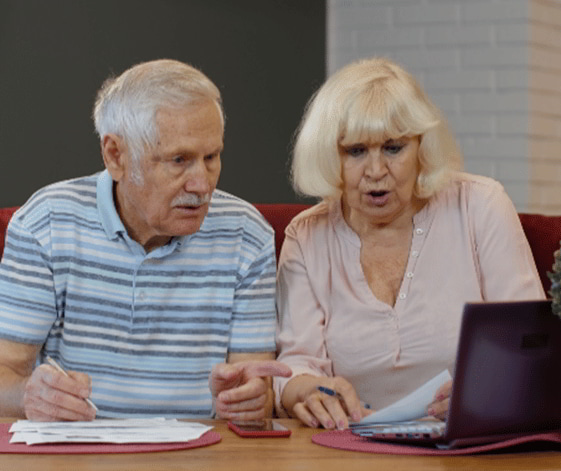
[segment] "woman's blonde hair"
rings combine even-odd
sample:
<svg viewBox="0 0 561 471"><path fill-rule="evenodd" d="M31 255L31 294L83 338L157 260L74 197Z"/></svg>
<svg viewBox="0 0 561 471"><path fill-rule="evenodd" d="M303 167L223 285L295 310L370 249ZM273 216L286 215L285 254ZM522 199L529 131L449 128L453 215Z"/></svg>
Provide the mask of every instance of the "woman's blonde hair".
<svg viewBox="0 0 561 471"><path fill-rule="evenodd" d="M420 198L429 198L448 183L452 172L463 167L463 158L455 140L438 108L432 103L413 76L396 64L386 58L372 58L351 63L332 75L311 98L297 133L292 162L292 179L295 190L304 195L326 199L340 197L342 187L341 164L339 154L339 145L343 139L347 142L381 142L406 136L420 136L419 157L420 169L414 193Z"/></svg>

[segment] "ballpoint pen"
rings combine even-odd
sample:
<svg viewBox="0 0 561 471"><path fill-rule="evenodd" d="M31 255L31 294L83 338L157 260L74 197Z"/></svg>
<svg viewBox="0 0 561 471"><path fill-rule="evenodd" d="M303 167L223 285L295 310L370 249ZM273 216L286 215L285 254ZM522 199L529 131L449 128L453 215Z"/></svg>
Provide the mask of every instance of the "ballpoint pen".
<svg viewBox="0 0 561 471"><path fill-rule="evenodd" d="M339 393L332 389L327 387L322 386L318 386L317 389L319 391L330 396L332 396L336 397L340 400L343 400L343 397ZM371 409L370 405L361 401L362 408L363 407L367 409Z"/></svg>
<svg viewBox="0 0 561 471"><path fill-rule="evenodd" d="M46 358L47 362L52 366L58 371L68 377L69 377L68 373L51 357L47 355ZM98 409L94 403L88 398L84 398L85 401L92 407L97 411Z"/></svg>

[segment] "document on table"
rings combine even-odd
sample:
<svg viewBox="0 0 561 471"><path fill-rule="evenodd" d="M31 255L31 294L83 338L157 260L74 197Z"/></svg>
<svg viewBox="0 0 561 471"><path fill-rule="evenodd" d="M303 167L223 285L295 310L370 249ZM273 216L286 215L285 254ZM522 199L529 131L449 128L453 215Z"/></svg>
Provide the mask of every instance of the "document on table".
<svg viewBox="0 0 561 471"><path fill-rule="evenodd" d="M12 425L10 430L13 434L9 443L25 443L29 445L47 443L69 443L73 442L86 443L161 443L182 442L195 440L214 427L194 422L183 422L176 419L154 418L146 419L97 419L90 422L39 422L24 420L19 420Z"/></svg>
<svg viewBox="0 0 561 471"><path fill-rule="evenodd" d="M370 424L398 422L405 421L414 420L427 416L427 406L432 403L436 392L443 384L452 379L447 369L445 370L411 393L398 401L387 407L379 410L363 418L359 423L366 425Z"/></svg>

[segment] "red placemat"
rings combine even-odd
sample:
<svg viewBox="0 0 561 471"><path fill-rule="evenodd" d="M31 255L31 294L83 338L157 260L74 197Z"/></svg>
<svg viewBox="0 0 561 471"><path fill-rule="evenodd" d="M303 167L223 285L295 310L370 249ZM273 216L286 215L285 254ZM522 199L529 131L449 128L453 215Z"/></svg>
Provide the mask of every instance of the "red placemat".
<svg viewBox="0 0 561 471"><path fill-rule="evenodd" d="M482 453L516 446L533 442L550 442L553 444L561 445L561 433L545 433L526 436L489 444L449 450L443 450L429 447L401 445L378 441L374 441L355 435L349 430L341 431L328 431L316 434L312 436L312 442L323 446L345 450L371 453L426 456L433 455L462 455ZM555 449L560 449L558 445Z"/></svg>
<svg viewBox="0 0 561 471"><path fill-rule="evenodd" d="M221 442L221 437L218 433L211 430L207 432L199 439L186 442L168 443L124 444L92 444L68 443L60 444L28 445L19 443L10 445L9 441L11 437L9 430L12 424L10 423L0 423L0 453L14 453L21 454L25 453L34 454L98 454L121 453L137 453L181 450L206 446Z"/></svg>

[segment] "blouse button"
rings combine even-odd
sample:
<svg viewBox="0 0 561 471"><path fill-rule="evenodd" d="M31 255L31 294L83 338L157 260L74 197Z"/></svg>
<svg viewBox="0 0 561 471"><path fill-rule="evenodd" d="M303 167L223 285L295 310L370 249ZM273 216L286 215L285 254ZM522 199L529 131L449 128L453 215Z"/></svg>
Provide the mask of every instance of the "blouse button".
<svg viewBox="0 0 561 471"><path fill-rule="evenodd" d="M415 231L416 234L418 235L422 235L424 233L423 229L419 228L418 227Z"/></svg>
<svg viewBox="0 0 561 471"><path fill-rule="evenodd" d="M404 299L405 299L407 295L404 293L400 293L399 295L399 299L403 300Z"/></svg>
<svg viewBox="0 0 561 471"><path fill-rule="evenodd" d="M418 257L419 255L419 251L415 250L413 251L412 252L412 256L414 257Z"/></svg>
<svg viewBox="0 0 561 471"><path fill-rule="evenodd" d="M413 278L414 275L413 272L408 272L406 275L407 278Z"/></svg>

